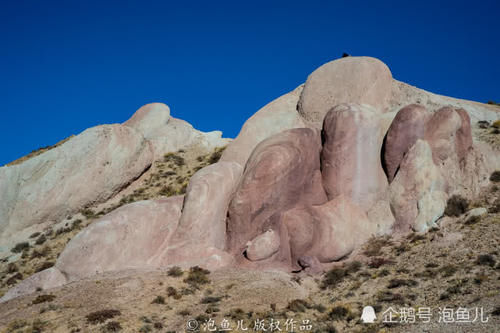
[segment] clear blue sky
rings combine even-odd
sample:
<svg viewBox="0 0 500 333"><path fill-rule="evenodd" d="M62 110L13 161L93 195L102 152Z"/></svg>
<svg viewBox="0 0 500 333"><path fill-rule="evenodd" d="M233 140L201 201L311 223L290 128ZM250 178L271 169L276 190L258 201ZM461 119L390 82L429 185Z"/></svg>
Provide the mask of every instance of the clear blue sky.
<svg viewBox="0 0 500 333"><path fill-rule="evenodd" d="M500 100L500 1L438 1L408 1L344 1L153 1L15 1L2 1L0 12L0 88L1 108L0 139L2 143L0 166L39 147L53 144L66 137L98 124L124 122L142 105L151 102L163 102L169 105L174 116L188 121L203 131L221 129L226 137L235 137L244 121L262 106L305 81L308 74L325 62L340 57L343 52L378 57L390 67L395 78L436 93L480 101Z"/></svg>

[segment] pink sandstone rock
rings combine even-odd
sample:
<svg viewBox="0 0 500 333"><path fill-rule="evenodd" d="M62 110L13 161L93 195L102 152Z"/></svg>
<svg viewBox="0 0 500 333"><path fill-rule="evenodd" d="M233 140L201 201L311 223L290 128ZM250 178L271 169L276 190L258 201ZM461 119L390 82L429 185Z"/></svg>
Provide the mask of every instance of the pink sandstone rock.
<svg viewBox="0 0 500 333"><path fill-rule="evenodd" d="M271 102L262 108L246 121L237 137L225 150L221 158L222 161L231 161L236 162L244 167L250 155L256 146L262 141L275 134L288 129L305 127L304 123L301 118L296 109L300 94L302 90L303 86L301 85L291 92L286 94Z"/></svg>
<svg viewBox="0 0 500 333"><path fill-rule="evenodd" d="M97 220L77 234L68 244L57 260L56 267L71 281L103 272L121 270L131 268L135 269L160 267L163 260L172 235L176 228L180 218L183 199L182 195L173 197L154 200L141 201L123 206Z"/></svg>
<svg viewBox="0 0 500 333"><path fill-rule="evenodd" d="M7 291L7 293L0 298L0 303L5 302L11 299L28 294L33 293L40 289L44 290L61 286L67 283L66 277L55 267L51 267L51 268L44 270L33 275L22 281L12 288Z"/></svg>
<svg viewBox="0 0 500 333"><path fill-rule="evenodd" d="M377 111L367 105L347 104L341 104L329 111L324 120L323 135L324 142L321 157L323 184L330 201L341 194L367 211L375 203L387 186L387 179L383 170L380 159L382 142L384 134L380 125L380 117Z"/></svg>
<svg viewBox="0 0 500 333"><path fill-rule="evenodd" d="M310 74L306 82L299 101L298 108L299 113L307 120L313 123L319 128L327 112L338 104L349 103L367 104L382 112L388 111L389 101L392 89L392 75L388 67L378 59L367 57L346 57L344 58L335 60L323 65Z"/></svg>
<svg viewBox="0 0 500 333"><path fill-rule="evenodd" d="M433 161L431 148L427 142L419 139L411 148L401 163L399 171L390 186L391 209L396 219L396 223L394 227L394 231L403 233L412 230L419 232L424 231L433 226L437 219L441 217L445 209L447 196L445 192L445 181L439 169Z"/></svg>
<svg viewBox="0 0 500 333"><path fill-rule="evenodd" d="M265 140L256 147L248 161L242 180L229 207L228 216L228 250L233 254L241 257L246 247L247 242L270 229L276 229L280 212L287 210L300 203L304 205L321 204L318 198L325 198L320 194L315 193L323 191L321 185L316 181L314 176L316 172L320 168L319 157L321 147L319 133L311 129L302 128L284 131Z"/></svg>
<svg viewBox="0 0 500 333"><path fill-rule="evenodd" d="M226 218L229 203L239 183L243 169L238 163L222 161L199 170L191 179L184 200L180 221L172 237L162 264L167 265L176 264L182 266L195 261L198 265L212 269L219 268L229 264L232 260L228 254L224 252L226 241ZM219 261L211 264L203 261L204 258L208 258L215 255L220 257Z"/></svg>
<svg viewBox="0 0 500 333"><path fill-rule="evenodd" d="M423 138L425 133L425 125L431 114L422 106L414 104L406 106L399 111L391 124L386 136L383 151L383 160L389 182L392 181L404 156L417 140Z"/></svg>

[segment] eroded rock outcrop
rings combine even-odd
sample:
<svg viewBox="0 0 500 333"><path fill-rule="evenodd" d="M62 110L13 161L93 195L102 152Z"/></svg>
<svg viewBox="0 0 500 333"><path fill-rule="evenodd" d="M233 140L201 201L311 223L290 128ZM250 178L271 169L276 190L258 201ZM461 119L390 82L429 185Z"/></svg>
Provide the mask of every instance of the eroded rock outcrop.
<svg viewBox="0 0 500 333"><path fill-rule="evenodd" d="M325 64L318 68L308 77L301 95L298 107L299 113L308 121L314 124L319 129L326 114L329 110L337 105L344 103L350 103L367 104L383 112L388 111L389 101L391 95L392 83L392 75L389 69L384 63L377 59L369 57L345 57Z"/></svg>
<svg viewBox="0 0 500 333"><path fill-rule="evenodd" d="M141 201L123 206L96 221L82 231L70 241L57 260L56 267L70 280L75 280L102 272L132 268L159 267L163 260L172 235L176 229L181 215L181 209L183 201L183 195L162 199Z"/></svg>
<svg viewBox="0 0 500 333"><path fill-rule="evenodd" d="M379 119L379 113L370 106L353 104L341 104L328 112L324 118L323 137L324 142L321 157L323 184L329 199L333 199L342 194L356 204L367 210L375 203L387 186L387 179L382 168L380 153L384 134Z"/></svg>
<svg viewBox="0 0 500 333"><path fill-rule="evenodd" d="M319 133L315 130L303 128L284 131L265 140L256 147L247 164L241 182L229 207L228 218L228 249L232 254L242 255L248 241L269 230L278 228L279 213L293 207L298 203L305 204L320 204L324 197L322 186L316 181L314 176L320 167L319 157L321 146Z"/></svg>
<svg viewBox="0 0 500 333"><path fill-rule="evenodd" d="M423 138L425 134L425 126L431 115L423 106L412 104L401 109L392 122L385 139L383 160L389 182L393 180L404 156L417 140Z"/></svg>
<svg viewBox="0 0 500 333"><path fill-rule="evenodd" d="M304 86L300 86L291 92L282 96L266 105L246 121L236 139L227 148L224 152L221 161L232 161L244 166L255 147L262 141L277 133L288 129L305 127L304 123L300 116L296 110L300 94Z"/></svg>
<svg viewBox="0 0 500 333"><path fill-rule="evenodd" d="M140 133L131 128L119 125L104 125L91 128L74 137L62 145L17 165L0 168L0 190L3 195L0 201L0 239L2 245L10 244L9 239L15 234L35 224L58 221L77 212L89 204L106 200L144 172L152 163L153 155L149 144Z"/></svg>

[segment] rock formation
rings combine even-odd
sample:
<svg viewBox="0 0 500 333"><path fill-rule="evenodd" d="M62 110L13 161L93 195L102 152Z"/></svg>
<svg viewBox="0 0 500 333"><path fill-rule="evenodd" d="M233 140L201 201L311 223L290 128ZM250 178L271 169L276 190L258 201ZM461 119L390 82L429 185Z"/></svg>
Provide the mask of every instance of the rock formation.
<svg viewBox="0 0 500 333"><path fill-rule="evenodd" d="M213 270L227 266L258 269L306 270L319 273L328 264L346 258L372 236L413 231L423 232L436 225L443 214L447 200L452 194L476 195L485 183L490 172L500 168L500 159L497 152L474 140L470 121L499 119L500 112L494 107L432 94L392 79L391 71L379 60L367 57L346 57L325 64L311 74L304 85L268 104L247 120L237 138L229 144L218 163L203 168L192 176L185 196L137 202L122 207L97 219L68 243L54 267L31 276L17 285L1 299L5 300L41 288L48 288L100 272L137 268L154 268L175 265L186 267L197 265ZM183 121L171 117L169 108L162 104L148 104L122 125L99 126L86 131L58 147L18 165L0 168L0 188L5 197L0 203L0 232L3 238L33 231L32 226L40 222L54 223L88 205L106 200L139 177L152 163L166 153L180 149L212 149L229 143L218 132L202 133Z"/></svg>

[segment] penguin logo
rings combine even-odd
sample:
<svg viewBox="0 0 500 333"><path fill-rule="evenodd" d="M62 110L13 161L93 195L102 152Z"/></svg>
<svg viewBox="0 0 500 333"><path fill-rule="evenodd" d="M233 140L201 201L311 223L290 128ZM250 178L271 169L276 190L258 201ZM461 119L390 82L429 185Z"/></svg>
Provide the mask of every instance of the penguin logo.
<svg viewBox="0 0 500 333"><path fill-rule="evenodd" d="M362 316L361 314L361 319L363 322L364 323L374 323L374 322L376 319L375 311L373 307L371 306L365 306L363 309Z"/></svg>

